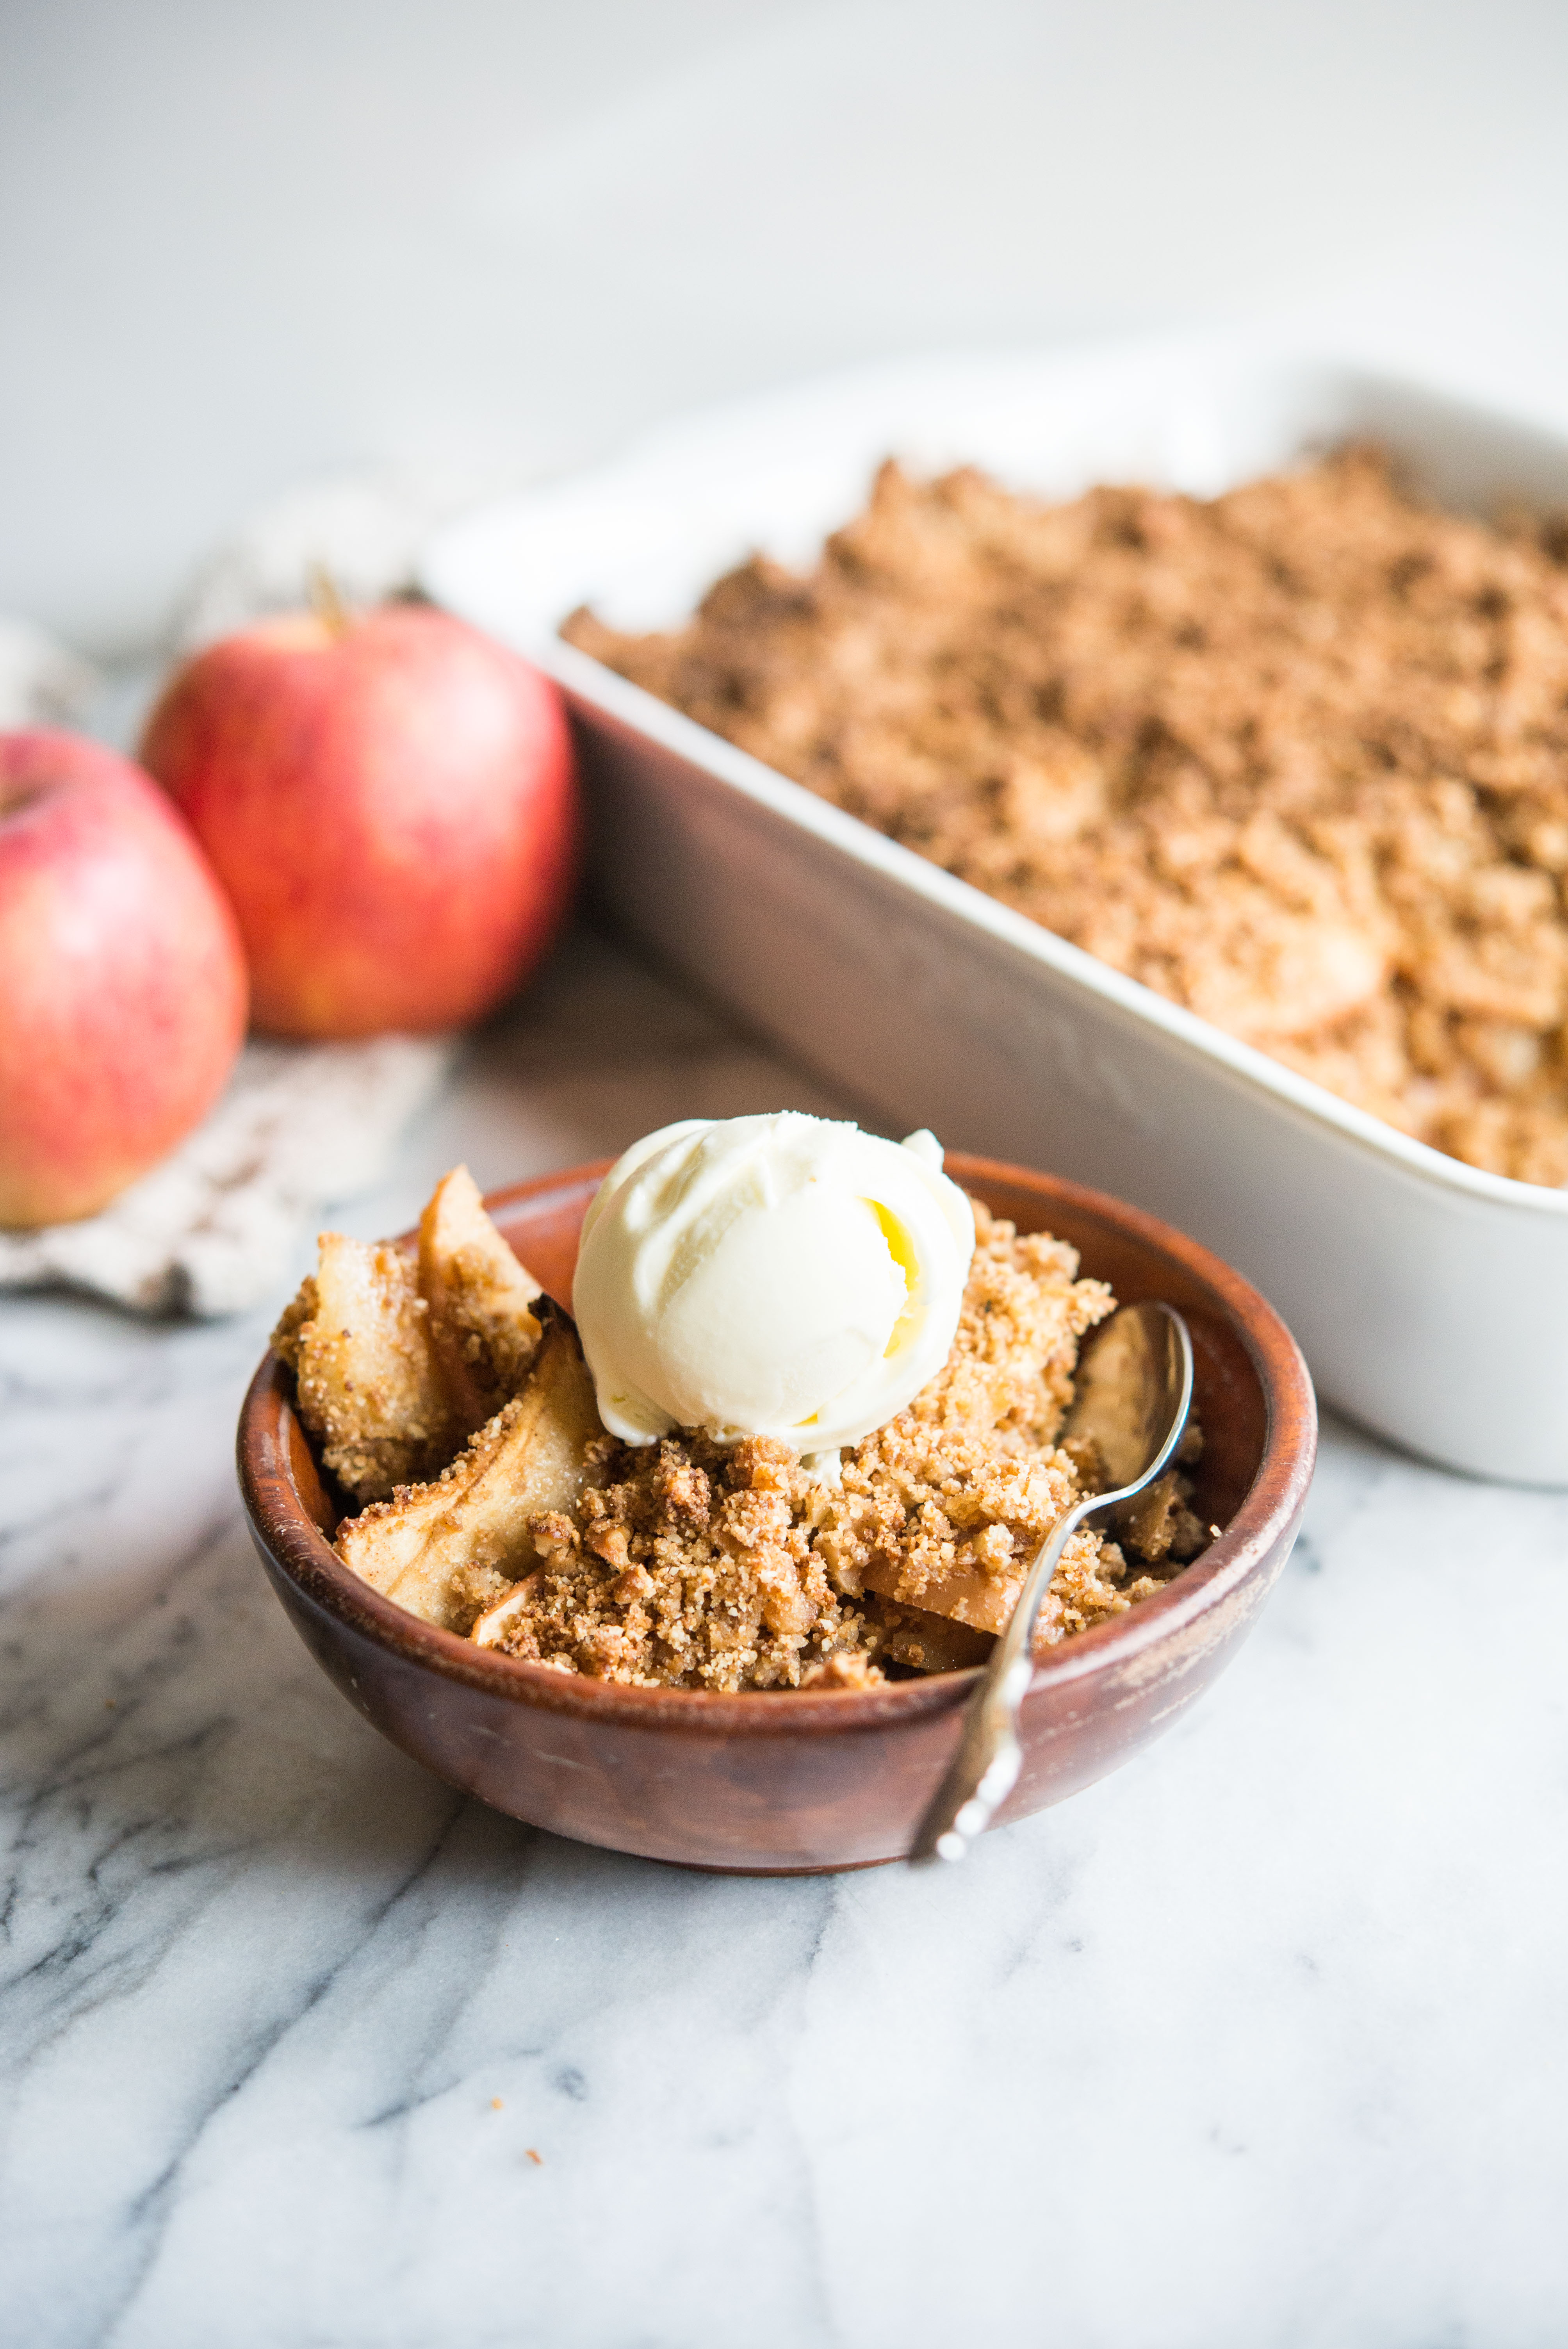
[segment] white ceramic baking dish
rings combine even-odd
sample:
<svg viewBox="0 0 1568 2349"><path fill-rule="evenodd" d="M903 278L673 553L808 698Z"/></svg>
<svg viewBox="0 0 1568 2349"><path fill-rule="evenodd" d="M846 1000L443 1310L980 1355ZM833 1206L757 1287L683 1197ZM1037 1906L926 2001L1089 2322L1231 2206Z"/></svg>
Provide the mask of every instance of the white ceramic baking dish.
<svg viewBox="0 0 1568 2349"><path fill-rule="evenodd" d="M1268 1294L1295 1327L1326 1399L1357 1420L1429 1456L1485 1475L1568 1485L1568 1195L1486 1174L1410 1141L891 843L558 641L557 625L581 601L622 626L665 626L684 616L713 577L755 547L799 562L862 500L872 466L891 451L923 469L975 460L1017 487L1065 496L1098 481L1140 480L1209 493L1354 433L1389 443L1443 502L1482 511L1505 497L1568 505L1568 442L1424 388L1238 344L1183 343L1077 354L885 367L735 407L649 438L615 463L468 517L432 546L423 574L430 595L529 655L561 681L582 724L592 793L594 883L626 927L805 1062L832 1078L895 1132L925 1123L954 1144L1053 1169L1147 1206L1218 1249Z"/></svg>

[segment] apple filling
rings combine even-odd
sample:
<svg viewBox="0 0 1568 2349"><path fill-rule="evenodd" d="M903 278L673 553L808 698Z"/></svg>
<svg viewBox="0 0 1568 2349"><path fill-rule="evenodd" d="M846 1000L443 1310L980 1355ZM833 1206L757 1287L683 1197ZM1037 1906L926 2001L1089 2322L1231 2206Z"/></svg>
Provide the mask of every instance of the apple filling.
<svg viewBox="0 0 1568 2349"><path fill-rule="evenodd" d="M418 1258L412 1262L390 1244L366 1244L331 1232L320 1236L317 1273L304 1282L273 1333L273 1345L294 1371L301 1418L319 1442L324 1464L356 1503L380 1501L404 1485L437 1475L471 1435L517 1392L542 1343L542 1323L533 1309L542 1293L487 1216L466 1167L446 1175L421 1217Z"/></svg>
<svg viewBox="0 0 1568 2349"><path fill-rule="evenodd" d="M366 1504L338 1526L338 1554L373 1586L423 1619L529 1661L624 1683L726 1691L849 1686L978 1662L1010 1614L1030 1559L1062 1515L1103 1479L1091 1446L1057 1444L1081 1337L1115 1307L1105 1284L1078 1278L1076 1252L1049 1235L1022 1235L975 1203L976 1243L957 1334L946 1362L905 1410L844 1455L837 1484L807 1474L789 1444L759 1436L724 1445L692 1429L634 1447L603 1430L574 1328L517 1263L461 1169L445 1179L423 1220L418 1257L325 1234L319 1271L285 1314L275 1342L295 1370L300 1414L350 1501ZM1086 1528L1068 1542L1041 1614L1042 1648L1125 1610L1162 1586L1210 1537L1189 1506L1191 1484L1179 1466L1150 1491L1120 1544ZM1192 1430L1183 1449L1189 1465L1202 1441Z"/></svg>

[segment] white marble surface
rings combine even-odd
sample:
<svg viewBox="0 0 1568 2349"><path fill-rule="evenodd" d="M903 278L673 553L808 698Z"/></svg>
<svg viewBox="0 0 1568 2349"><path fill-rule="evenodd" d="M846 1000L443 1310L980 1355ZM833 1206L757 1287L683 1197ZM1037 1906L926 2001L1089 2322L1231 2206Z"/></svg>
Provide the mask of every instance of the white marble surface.
<svg viewBox="0 0 1568 2349"><path fill-rule="evenodd" d="M1568 2334L1563 2116L1568 1496L1499 1491L1411 1464L1331 1425L1305 1538L1253 1640L1216 1689L1161 1745L1067 1806L990 1839L961 1874L759 1882L702 1878L552 1840L456 1796L381 1742L327 1685L270 1598L239 1522L231 1429L266 1319L158 1329L60 1299L0 1309L0 2337L9 2348L366 2349L693 2349L1016 2340L1089 2349L1533 2349ZM592 941L580 941L532 1000L481 1044L356 1226L399 1226L456 1154L490 1183L583 1158L679 1112L828 1102L805 1081Z"/></svg>

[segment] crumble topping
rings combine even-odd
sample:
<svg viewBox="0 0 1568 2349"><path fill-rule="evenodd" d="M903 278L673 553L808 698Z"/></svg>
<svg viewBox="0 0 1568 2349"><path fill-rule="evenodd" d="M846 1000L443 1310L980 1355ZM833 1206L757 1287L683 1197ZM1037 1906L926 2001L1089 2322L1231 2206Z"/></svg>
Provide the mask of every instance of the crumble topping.
<svg viewBox="0 0 1568 2349"><path fill-rule="evenodd" d="M1568 524L1519 520L1498 526L1439 512L1406 492L1377 450L1353 447L1299 471L1254 481L1212 501L1115 487L1055 507L1014 495L970 469L923 483L886 464L865 511L834 536L808 576L758 557L717 584L686 628L627 636L580 611L562 630L574 644L783 772L1125 972L1404 1131L1475 1165L1546 1185L1568 1182Z"/></svg>
<svg viewBox="0 0 1568 2349"><path fill-rule="evenodd" d="M1106 1284L1079 1278L1076 1251L1049 1235L1023 1236L973 1200L975 1237L954 1342L942 1369L895 1417L844 1454L838 1482L807 1475L789 1444L758 1435L724 1447L693 1429L634 1448L605 1431L575 1325L542 1290L493 1226L465 1169L452 1170L425 1210L418 1261L397 1247L322 1234L316 1270L282 1318L273 1341L294 1372L298 1412L350 1507L335 1530L336 1553L368 1585L425 1621L552 1668L633 1684L719 1689L865 1687L891 1675L957 1670L982 1661L1012 1612L1027 1563L1066 1509L1109 1482L1092 1440L1059 1440L1082 1336L1115 1309ZM1045 1648L1149 1597L1211 1536L1189 1508L1190 1482L1178 1465L1142 1495L1118 1544L1083 1528L1068 1541L1043 1609L1037 1643ZM1202 1438L1190 1427L1180 1461L1197 1458Z"/></svg>
<svg viewBox="0 0 1568 2349"><path fill-rule="evenodd" d="M691 1431L635 1449L603 1433L585 1447L583 1487L573 1507L535 1513L527 1526L539 1563L477 1618L471 1636L520 1657L616 1682L727 1690L864 1685L892 1670L940 1671L979 1661L1009 1614L1029 1557L1065 1510L1098 1481L1089 1446L1057 1447L1079 1337L1115 1307L1104 1283L1078 1279L1076 1252L1050 1236L1023 1236L975 1203L977 1241L957 1337L946 1365L905 1411L845 1456L839 1486L810 1479L787 1444L762 1437L723 1447ZM1148 1534L1138 1567L1099 1534L1083 1529L1069 1541L1042 1613L1039 1644L1049 1645L1147 1597L1208 1538L1185 1505L1187 1483L1173 1470L1147 1516Z"/></svg>

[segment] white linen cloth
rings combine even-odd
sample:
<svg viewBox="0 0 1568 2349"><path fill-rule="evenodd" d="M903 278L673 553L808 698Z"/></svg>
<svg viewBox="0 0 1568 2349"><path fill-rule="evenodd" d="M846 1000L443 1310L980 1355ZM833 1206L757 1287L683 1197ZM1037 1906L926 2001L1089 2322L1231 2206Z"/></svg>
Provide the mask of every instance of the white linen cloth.
<svg viewBox="0 0 1568 2349"><path fill-rule="evenodd" d="M246 1309L279 1285L301 1230L318 1209L375 1186L408 1119L437 1092L455 1060L459 1038L390 1035L362 1042L304 1045L253 1038L244 1049L227 1092L205 1123L164 1162L91 1219L28 1232L0 1232L0 1290L59 1286L98 1294L139 1312L215 1317ZM201 571L178 627L175 649L184 652L265 612L308 603L313 570L324 569L351 603L374 603L408 585L426 535L476 491L476 483L399 474L354 476L298 490L257 515ZM0 729L77 722L103 682L88 664L29 623L0 616Z"/></svg>
<svg viewBox="0 0 1568 2349"><path fill-rule="evenodd" d="M0 614L0 730L65 725L76 720L99 685L97 673L89 665L32 623Z"/></svg>
<svg viewBox="0 0 1568 2349"><path fill-rule="evenodd" d="M0 1289L60 1286L99 1294L136 1311L209 1318L244 1310L281 1285L300 1231L315 1211L375 1185L410 1116L436 1092L456 1056L457 1040L392 1035L360 1042L305 1046L253 1039L245 1048L225 1096L201 1126L170 1157L92 1218L30 1232L0 1232Z"/></svg>

